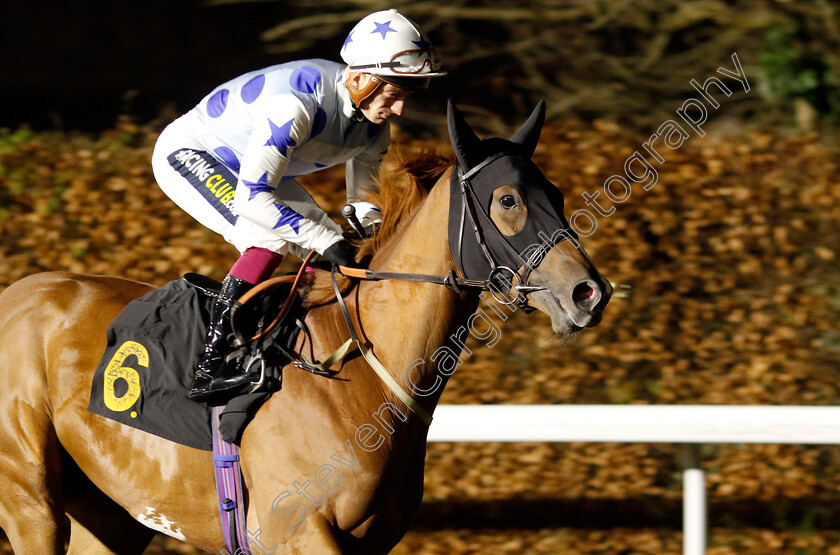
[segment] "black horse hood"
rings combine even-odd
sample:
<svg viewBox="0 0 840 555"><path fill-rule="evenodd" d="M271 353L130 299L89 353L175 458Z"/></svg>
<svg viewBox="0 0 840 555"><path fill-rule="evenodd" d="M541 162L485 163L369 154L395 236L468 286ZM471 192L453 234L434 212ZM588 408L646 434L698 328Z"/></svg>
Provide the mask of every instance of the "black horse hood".
<svg viewBox="0 0 840 555"><path fill-rule="evenodd" d="M487 279L493 267L484 252L471 222L471 210L490 256L497 266L505 266L515 270L526 265L537 266L545 253L557 240L551 241L559 229L569 230L561 238L576 238L564 217L564 199L562 193L548 180L531 160L544 122L545 102L541 101L523 126L509 140L492 137L479 140L451 100L448 107L448 124L450 137L458 162L458 171L453 172L450 188L450 221L448 234L450 251L464 277L471 279ZM524 226L516 235L504 236L496 227L489 215L494 191L500 182L518 187L527 208L528 217ZM543 254L535 257L535 251Z"/></svg>

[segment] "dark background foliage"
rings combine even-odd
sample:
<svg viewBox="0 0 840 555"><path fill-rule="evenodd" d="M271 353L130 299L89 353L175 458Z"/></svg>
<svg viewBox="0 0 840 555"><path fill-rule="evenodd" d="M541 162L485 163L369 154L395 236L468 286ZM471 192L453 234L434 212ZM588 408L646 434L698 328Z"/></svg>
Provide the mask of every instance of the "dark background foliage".
<svg viewBox="0 0 840 555"><path fill-rule="evenodd" d="M143 2L7 2L0 4L0 50L4 63L0 92L0 125L12 127L27 121L34 127L97 130L111 126L118 114L130 113L143 122L185 111L216 85L247 70L307 56L336 60L345 35L359 18L374 10L395 6L420 23L440 50L449 73L419 98L404 124L429 133L438 130L445 98L452 97L482 114L486 126L496 130L521 118L540 97L548 100L549 118L611 118L635 130L647 131L694 93L689 81L713 74L719 66L731 67L730 56L736 51L755 88L754 94L733 100L726 110L729 117L827 131L840 117L840 10L836 2L677 0L609 1L603 0L457 1L302 0L295 2L273 0L150 0Z"/></svg>

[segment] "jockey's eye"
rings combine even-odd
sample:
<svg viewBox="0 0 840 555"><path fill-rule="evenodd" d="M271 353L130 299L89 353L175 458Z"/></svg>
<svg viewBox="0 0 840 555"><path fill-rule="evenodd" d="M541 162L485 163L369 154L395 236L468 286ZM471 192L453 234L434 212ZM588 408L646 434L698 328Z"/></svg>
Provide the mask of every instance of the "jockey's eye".
<svg viewBox="0 0 840 555"><path fill-rule="evenodd" d="M515 198L511 195L505 195L498 199L503 208L508 209L514 208L517 204Z"/></svg>

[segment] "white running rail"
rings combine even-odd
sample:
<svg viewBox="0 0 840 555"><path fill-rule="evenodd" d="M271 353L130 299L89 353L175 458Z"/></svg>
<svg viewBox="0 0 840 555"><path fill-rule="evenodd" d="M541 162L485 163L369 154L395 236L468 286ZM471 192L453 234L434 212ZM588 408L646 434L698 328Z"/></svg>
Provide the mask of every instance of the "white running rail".
<svg viewBox="0 0 840 555"><path fill-rule="evenodd" d="M610 442L633 443L673 443L685 445L687 454L684 472L683 501L683 551L685 555L702 555L706 549L706 496L705 479L699 458L699 444L727 443L796 444L840 444L840 407L820 406L647 405L441 405L436 409L427 440L437 442Z"/></svg>

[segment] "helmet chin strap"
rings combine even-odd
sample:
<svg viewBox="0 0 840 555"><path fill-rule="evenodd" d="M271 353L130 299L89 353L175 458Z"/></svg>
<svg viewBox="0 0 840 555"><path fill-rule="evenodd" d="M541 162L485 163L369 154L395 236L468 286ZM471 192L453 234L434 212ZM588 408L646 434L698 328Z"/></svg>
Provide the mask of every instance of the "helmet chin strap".
<svg viewBox="0 0 840 555"><path fill-rule="evenodd" d="M364 123L367 119L361 109L353 104L353 121L359 123Z"/></svg>

